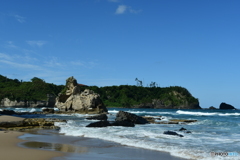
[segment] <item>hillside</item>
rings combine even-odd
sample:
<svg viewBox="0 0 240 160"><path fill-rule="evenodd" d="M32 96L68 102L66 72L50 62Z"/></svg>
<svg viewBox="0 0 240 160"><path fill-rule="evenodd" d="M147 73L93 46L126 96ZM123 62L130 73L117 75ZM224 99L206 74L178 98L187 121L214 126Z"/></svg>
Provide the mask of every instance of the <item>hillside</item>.
<svg viewBox="0 0 240 160"><path fill-rule="evenodd" d="M32 78L30 82L24 82L20 81L17 79L10 79L4 76L0 75L0 101L4 98L9 98L10 100L25 101L43 101L47 99L47 94L51 94L57 96L58 94L64 87L63 85L58 85L47 83L43 80L39 78L36 77Z"/></svg>
<svg viewBox="0 0 240 160"><path fill-rule="evenodd" d="M100 94L102 99L104 103L108 107L118 107L139 108L158 108L179 109L177 108L184 109L202 109L200 108L198 99L194 98L187 89L178 86L164 87L165 88L157 87L147 87L135 86L125 85L122 85L118 86L111 86L101 87L93 86L85 87L81 87L82 89L87 88L92 90Z"/></svg>
<svg viewBox="0 0 240 160"><path fill-rule="evenodd" d="M127 85L99 87L95 86L88 86L80 85L81 92L85 89L90 89L99 94L102 100L107 107L117 107L140 108L158 108L181 109L200 109L199 102L196 98L192 96L190 92L186 89L182 87L176 86L164 87L157 87L154 85L150 87L136 86ZM60 92L64 90L64 85L56 85L52 83L47 83L43 80L36 77L32 78L30 82L23 82L16 79L10 79L1 75L0 76L0 101L4 98L9 98L10 100L25 101L43 101L47 99L47 94L51 94L57 96Z"/></svg>

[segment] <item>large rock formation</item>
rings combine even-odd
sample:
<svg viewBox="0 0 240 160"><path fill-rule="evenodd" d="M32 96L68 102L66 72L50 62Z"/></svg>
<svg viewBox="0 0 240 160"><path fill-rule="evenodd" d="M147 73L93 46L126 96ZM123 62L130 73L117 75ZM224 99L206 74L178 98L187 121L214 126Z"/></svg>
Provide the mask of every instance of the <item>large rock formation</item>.
<svg viewBox="0 0 240 160"><path fill-rule="evenodd" d="M236 108L229 104L223 103L221 103L219 107L219 109L232 109L236 110Z"/></svg>
<svg viewBox="0 0 240 160"><path fill-rule="evenodd" d="M107 113L107 109L104 105L101 99L99 94L93 92L92 90L86 89L82 92L80 91L80 87L77 82L77 80L73 77L69 77L66 81L66 83L65 90L61 93L59 95L56 99L56 101L55 106L62 111L73 111L81 113L97 114L102 113Z"/></svg>

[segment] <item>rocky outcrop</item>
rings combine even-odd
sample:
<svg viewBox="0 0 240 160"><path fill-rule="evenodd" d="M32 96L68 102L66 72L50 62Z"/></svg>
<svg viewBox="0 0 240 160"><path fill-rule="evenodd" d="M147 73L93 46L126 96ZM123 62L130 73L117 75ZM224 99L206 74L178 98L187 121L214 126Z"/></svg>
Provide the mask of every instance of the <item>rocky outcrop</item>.
<svg viewBox="0 0 240 160"><path fill-rule="evenodd" d="M138 116L137 115L122 111L119 111L116 116L116 117L115 121L110 122L105 120L91 123L85 127L100 127L115 126L132 127L134 127L136 123L137 124L145 124L150 123L147 120L142 117Z"/></svg>
<svg viewBox="0 0 240 160"><path fill-rule="evenodd" d="M116 116L115 122L116 121L125 121L132 122L134 124L145 124L149 123L145 118L138 116L137 115L122 111L119 111Z"/></svg>
<svg viewBox="0 0 240 160"><path fill-rule="evenodd" d="M157 117L152 117L144 116L143 118L147 120L149 123L156 124L186 124L190 123L197 122L197 120L193 120L181 119L171 119L167 121L162 117L161 116Z"/></svg>
<svg viewBox="0 0 240 160"><path fill-rule="evenodd" d="M104 105L101 99L100 100L100 95L92 91L93 90L86 89L82 92L80 91L80 87L77 82L77 80L73 77L69 77L66 81L65 91L62 93L60 93L56 100L55 106L62 111L76 111L79 113L81 113L86 114L86 113L90 114L94 114L107 113L107 109Z"/></svg>
<svg viewBox="0 0 240 160"><path fill-rule="evenodd" d="M210 106L209 109L211 110L215 110L218 109L212 106Z"/></svg>
<svg viewBox="0 0 240 160"><path fill-rule="evenodd" d="M227 104L223 102L223 103L220 104L219 109L227 109L236 110L236 108L229 104Z"/></svg>
<svg viewBox="0 0 240 160"><path fill-rule="evenodd" d="M19 130L21 131L29 129L36 129L34 128L43 129L58 129L58 127L54 126L54 123L57 122L63 122L65 123L67 121L53 118L46 118L48 119L40 118L28 118L21 121L10 121L0 122L0 128L10 130Z"/></svg>

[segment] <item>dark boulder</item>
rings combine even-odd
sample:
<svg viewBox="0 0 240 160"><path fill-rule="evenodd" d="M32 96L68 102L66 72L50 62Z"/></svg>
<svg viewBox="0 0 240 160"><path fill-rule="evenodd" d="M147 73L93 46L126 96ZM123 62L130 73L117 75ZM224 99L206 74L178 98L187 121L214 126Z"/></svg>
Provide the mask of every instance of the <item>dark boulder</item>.
<svg viewBox="0 0 240 160"><path fill-rule="evenodd" d="M11 110L2 110L1 112L0 110L0 114L5 115L12 115L17 114L15 111Z"/></svg>
<svg viewBox="0 0 240 160"><path fill-rule="evenodd" d="M97 121L99 122L95 122L91 123L85 127L104 127L111 126L111 124L107 121Z"/></svg>
<svg viewBox="0 0 240 160"><path fill-rule="evenodd" d="M135 126L134 123L127 121L114 121L114 122L110 124L113 126L117 126L130 127L134 127Z"/></svg>
<svg viewBox="0 0 240 160"><path fill-rule="evenodd" d="M179 129L179 131L184 131L188 129L186 129L182 127L182 128Z"/></svg>
<svg viewBox="0 0 240 160"><path fill-rule="evenodd" d="M102 114L98 115L85 118L88 120L101 120L106 121L108 118L106 114Z"/></svg>
<svg viewBox="0 0 240 160"><path fill-rule="evenodd" d="M212 106L208 108L212 110L218 109Z"/></svg>
<svg viewBox="0 0 240 160"><path fill-rule="evenodd" d="M182 137L184 137L184 136L175 132L171 131L164 131L163 135L164 134L171 135Z"/></svg>
<svg viewBox="0 0 240 160"><path fill-rule="evenodd" d="M231 110L235 109L236 111L236 108L229 104L223 103L221 103L219 107L219 109L231 109Z"/></svg>
<svg viewBox="0 0 240 160"><path fill-rule="evenodd" d="M177 131L183 131L185 133L191 133L191 131L189 131L186 129L182 127L183 128L181 128Z"/></svg>
<svg viewBox="0 0 240 160"><path fill-rule="evenodd" d="M122 111L119 111L116 116L115 122L116 121L127 121L131 122L135 124L145 124L149 123L145 118L138 116L134 114Z"/></svg>

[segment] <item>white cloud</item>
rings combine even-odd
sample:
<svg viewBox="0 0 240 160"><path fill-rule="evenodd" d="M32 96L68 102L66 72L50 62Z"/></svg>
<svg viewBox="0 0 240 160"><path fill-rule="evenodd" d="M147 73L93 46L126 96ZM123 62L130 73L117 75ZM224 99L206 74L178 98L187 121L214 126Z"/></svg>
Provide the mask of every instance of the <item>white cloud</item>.
<svg viewBox="0 0 240 160"><path fill-rule="evenodd" d="M33 46L37 46L40 47L47 43L46 41L26 41L29 45Z"/></svg>
<svg viewBox="0 0 240 160"><path fill-rule="evenodd" d="M15 17L18 22L23 23L24 23L26 18L15 14L15 15L12 16Z"/></svg>
<svg viewBox="0 0 240 160"><path fill-rule="evenodd" d="M124 5L119 5L115 12L115 14L123 14L128 11L128 12L136 14L141 12L143 10L138 10L132 9L132 7Z"/></svg>
<svg viewBox="0 0 240 160"><path fill-rule="evenodd" d="M127 10L128 6L124 5L119 5L117 9L116 10L115 14L124 14Z"/></svg>

